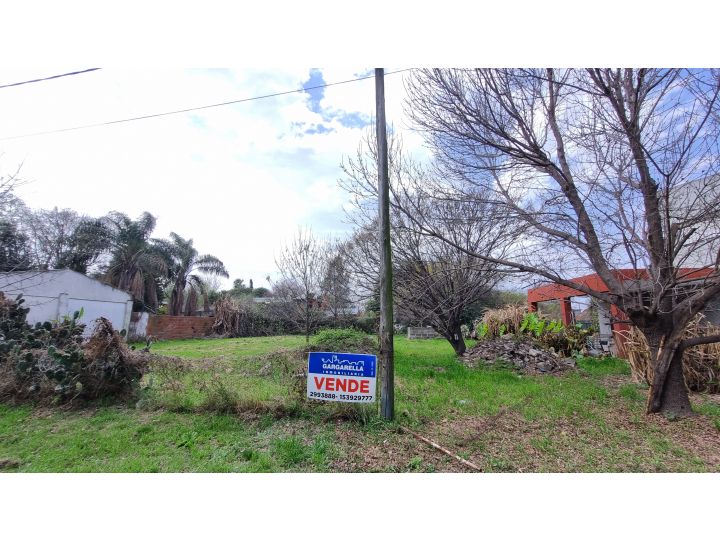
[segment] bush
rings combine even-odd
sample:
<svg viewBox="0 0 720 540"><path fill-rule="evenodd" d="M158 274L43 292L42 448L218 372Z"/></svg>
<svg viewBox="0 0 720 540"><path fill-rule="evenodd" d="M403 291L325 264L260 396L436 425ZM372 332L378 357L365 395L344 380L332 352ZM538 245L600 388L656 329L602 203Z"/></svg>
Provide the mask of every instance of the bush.
<svg viewBox="0 0 720 540"><path fill-rule="evenodd" d="M482 321L477 323L475 332L479 339L490 339L500 337L506 334L513 334L518 337L525 336L532 338L545 348L552 349L559 354L569 357L584 350L587 338L593 331L582 328L578 325L566 326L560 321L547 319L536 313L529 313L521 306L507 306L504 308L487 311Z"/></svg>
<svg viewBox="0 0 720 540"><path fill-rule="evenodd" d="M0 294L0 399L13 400L38 399L52 397L63 399L80 397L92 399L122 393L130 389L141 378L147 367L147 361L144 356L129 349L120 335L114 331L110 322L100 317L91 338L83 344L82 336L85 326L77 322L83 313L75 312L72 317L64 317L58 321L39 323L32 327L25 321L29 310L21 305L25 302L20 296L12 302Z"/></svg>
<svg viewBox="0 0 720 540"><path fill-rule="evenodd" d="M492 309L486 310L481 321L477 323L476 330L477 336L480 338L488 337L492 338L499 337L507 333L517 333L527 309L523 306L513 305L508 305L502 308Z"/></svg>
<svg viewBox="0 0 720 540"><path fill-rule="evenodd" d="M314 345L326 351L343 352L374 353L377 349L377 344L374 338L364 333L354 329L343 328L337 329L328 329L322 330L315 335L313 341Z"/></svg>
<svg viewBox="0 0 720 540"><path fill-rule="evenodd" d="M213 332L219 335L230 337L248 337L278 335L288 332L283 322L274 317L261 307L255 304L251 298L239 298L226 295L217 300L214 305L215 317Z"/></svg>
<svg viewBox="0 0 720 540"><path fill-rule="evenodd" d="M379 315L374 312L366 312L364 315L358 316L352 324L359 330L365 333L370 334L376 334L379 330Z"/></svg>

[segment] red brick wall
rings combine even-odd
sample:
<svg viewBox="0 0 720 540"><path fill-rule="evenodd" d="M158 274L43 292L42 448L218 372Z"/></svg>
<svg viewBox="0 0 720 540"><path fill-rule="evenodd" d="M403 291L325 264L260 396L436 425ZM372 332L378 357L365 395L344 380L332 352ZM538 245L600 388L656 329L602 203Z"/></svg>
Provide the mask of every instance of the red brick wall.
<svg viewBox="0 0 720 540"><path fill-rule="evenodd" d="M162 340L171 339L183 339L204 337L210 334L215 317L178 316L158 315L150 315L148 321L146 335Z"/></svg>

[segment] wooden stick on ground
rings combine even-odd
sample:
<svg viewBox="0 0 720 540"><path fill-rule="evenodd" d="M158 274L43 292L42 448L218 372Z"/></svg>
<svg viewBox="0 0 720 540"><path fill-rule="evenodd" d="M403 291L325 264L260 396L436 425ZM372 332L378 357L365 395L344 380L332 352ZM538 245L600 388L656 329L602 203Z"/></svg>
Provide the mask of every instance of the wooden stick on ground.
<svg viewBox="0 0 720 540"><path fill-rule="evenodd" d="M457 460L466 466L478 472L484 472L481 468L473 463L455 454L432 441L400 425L399 429L403 432L407 433L411 435L417 439L450 456Z"/></svg>

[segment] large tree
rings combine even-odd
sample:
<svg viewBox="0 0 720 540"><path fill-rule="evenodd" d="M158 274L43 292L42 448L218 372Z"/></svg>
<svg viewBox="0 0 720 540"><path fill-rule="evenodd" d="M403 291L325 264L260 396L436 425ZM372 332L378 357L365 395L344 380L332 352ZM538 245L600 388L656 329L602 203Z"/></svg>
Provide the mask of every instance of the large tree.
<svg viewBox="0 0 720 540"><path fill-rule="evenodd" d="M0 219L0 271L4 272L25 270L30 268L31 261L30 250L27 238L21 231L20 233L12 222Z"/></svg>
<svg viewBox="0 0 720 540"><path fill-rule="evenodd" d="M420 190L408 188L414 184L423 186L437 171L421 166L404 155L399 138L392 136L389 144L390 204L393 210L412 207L431 221L435 231L452 240L452 244L424 233L423 229L399 211L392 212L391 219L393 266L393 297L398 312L403 313L418 324L430 325L451 344L457 355L465 354L466 346L460 329L466 309L487 296L505 275L496 263L470 256L468 252L497 257L504 256L516 235L514 230L493 204L463 205L451 200L434 200L425 198ZM340 183L353 197L354 209L349 216L358 228L345 245L345 259L355 278L356 287L369 298L376 292L379 281L379 268L377 212L377 176L373 166L376 156L374 139L370 136L361 145L356 156L345 161L342 166L346 176Z"/></svg>
<svg viewBox="0 0 720 540"><path fill-rule="evenodd" d="M682 352L702 340L683 338L686 325L720 293L718 262L720 191L718 136L720 132L720 76L713 70L651 69L428 69L417 71L409 85L408 108L417 126L425 133L447 175L439 183L416 186L428 200L451 200L471 206L495 200L507 215L524 223L526 234L511 257L493 257L459 245L432 224L432 215L419 214L412 205L405 206L403 214L424 230L479 259L534 274L618 306L646 337L652 352L654 373L646 411L683 415L692 412L682 372ZM600 292L569 280L581 269L597 273L609 290ZM689 265L703 270L687 275ZM720 336L710 336L702 341L720 340Z"/></svg>
<svg viewBox="0 0 720 540"><path fill-rule="evenodd" d="M216 257L212 255L200 255L194 246L192 239L185 239L172 231L169 240L153 240L154 245L165 255L168 271L168 275L172 283L172 289L167 312L171 315L191 315L197 308L198 296L203 295L205 307L209 305L208 290L199 274L228 277L229 275L223 263Z"/></svg>
<svg viewBox="0 0 720 540"><path fill-rule="evenodd" d="M59 259L55 263L54 268L68 268L81 273L87 274L94 265L107 253L108 243L111 236L111 232L103 218L81 217L67 239L68 249L63 252Z"/></svg>
<svg viewBox="0 0 720 540"><path fill-rule="evenodd" d="M26 231L32 242L35 266L39 268L68 268L81 273L87 273L92 265L94 265L107 250L111 232L104 219L82 216L70 209L60 209L56 207L51 210L26 210L24 218Z"/></svg>
<svg viewBox="0 0 720 540"><path fill-rule="evenodd" d="M54 208L50 210L42 209L26 209L23 218L25 228L32 244L35 267L43 269L49 269L61 267L69 258L72 250L72 236L81 219L75 210Z"/></svg>

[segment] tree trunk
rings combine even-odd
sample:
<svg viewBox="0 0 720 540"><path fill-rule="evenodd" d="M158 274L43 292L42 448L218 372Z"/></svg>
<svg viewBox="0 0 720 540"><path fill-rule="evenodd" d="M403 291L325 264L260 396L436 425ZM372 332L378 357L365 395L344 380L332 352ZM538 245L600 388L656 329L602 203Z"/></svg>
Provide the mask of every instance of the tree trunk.
<svg viewBox="0 0 720 540"><path fill-rule="evenodd" d="M644 331L649 345L651 357L654 361L652 367L653 381L650 388L647 405L647 413L661 413L670 417L686 417L692 414L688 391L685 382L683 372L683 354L678 348L681 338L670 333L662 334L650 331Z"/></svg>
<svg viewBox="0 0 720 540"><path fill-rule="evenodd" d="M457 356L463 356L466 351L466 345L463 338L461 329L461 325L458 323L449 325L449 331L441 332L448 341L452 346Z"/></svg>
<svg viewBox="0 0 720 540"><path fill-rule="evenodd" d="M179 315L179 308L182 304L182 291L179 292L177 286L175 286L171 293L170 301L168 305L168 315Z"/></svg>
<svg viewBox="0 0 720 540"><path fill-rule="evenodd" d="M182 315L184 306L184 292L186 285L186 281L178 279L175 283L172 291L171 296L169 307L169 315Z"/></svg>
<svg viewBox="0 0 720 540"><path fill-rule="evenodd" d="M310 310L309 299L306 294L305 307L305 330L306 344L309 344L310 332Z"/></svg>

